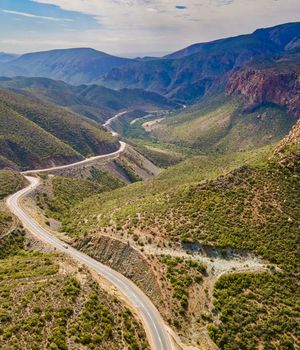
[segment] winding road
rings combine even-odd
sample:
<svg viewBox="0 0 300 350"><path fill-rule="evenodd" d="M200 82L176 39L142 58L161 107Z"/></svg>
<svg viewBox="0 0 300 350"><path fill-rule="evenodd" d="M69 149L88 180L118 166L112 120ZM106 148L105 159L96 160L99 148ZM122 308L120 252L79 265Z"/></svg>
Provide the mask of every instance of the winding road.
<svg viewBox="0 0 300 350"><path fill-rule="evenodd" d="M120 147L118 151L108 154L90 158L76 163L52 168L27 171L23 173L25 177L29 182L28 186L7 198L7 205L11 212L17 216L27 230L37 238L42 241L49 244L54 247L59 251L63 252L79 262L92 269L113 284L123 295L140 316L152 349L155 350L172 350L173 348L167 328L160 314L148 297L132 282L121 274L83 253L66 244L53 235L39 224L35 219L30 216L22 206L22 200L36 189L40 183L39 177L28 176L29 173L33 174L53 170L68 168L100 159L112 158L116 157L125 150L126 144L120 140ZM115 134L109 127L111 121L126 113L126 112L118 114L109 120L104 125L114 134Z"/></svg>

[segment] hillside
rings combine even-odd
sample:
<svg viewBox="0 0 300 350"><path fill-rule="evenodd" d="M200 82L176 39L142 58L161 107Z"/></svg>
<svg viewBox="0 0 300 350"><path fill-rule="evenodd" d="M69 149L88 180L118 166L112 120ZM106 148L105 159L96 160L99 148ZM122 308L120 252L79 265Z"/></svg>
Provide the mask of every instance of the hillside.
<svg viewBox="0 0 300 350"><path fill-rule="evenodd" d="M183 110L166 115L156 117L157 121L151 126L147 128L145 120L135 125L129 136L138 138L144 142L151 141L158 144L167 143L179 148L182 147L195 151L200 151L204 153L224 153L249 150L277 142L289 132L297 120L295 116L288 112L284 106L273 104L263 104L251 110L246 107L246 104L240 96L236 95L229 96L225 95L218 95L211 98L207 98L202 101ZM153 118L149 120L149 126L154 119Z"/></svg>
<svg viewBox="0 0 300 350"><path fill-rule="evenodd" d="M6 53L4 52L0 52L0 63L5 63L13 60L17 58L18 56L18 55Z"/></svg>
<svg viewBox="0 0 300 350"><path fill-rule="evenodd" d="M14 60L0 66L0 75L9 76L45 77L56 80L61 80L73 84L80 84L89 83L93 81L95 77L99 77L108 72L113 68L128 64L132 62L132 60L109 55L102 52L87 48L77 48L75 49L55 50L42 52L30 53L18 57Z"/></svg>
<svg viewBox="0 0 300 350"><path fill-rule="evenodd" d="M238 94L244 97L246 104L245 108L250 111L267 104L273 104L287 109L289 113L298 118L300 117L300 97L299 93L300 85L300 52L299 49L290 53L265 61L255 63L232 74L229 79L226 89L229 95Z"/></svg>
<svg viewBox="0 0 300 350"><path fill-rule="evenodd" d="M149 349L145 333L140 322L128 307L109 292L107 288L99 285L99 280L86 269L63 256L53 252L43 252L29 246L39 247L39 243L34 241L31 237L26 237L23 231L19 230L11 234L6 235L1 241L0 272L1 328L0 339L2 348L25 348L37 349L41 347L52 349L141 349Z"/></svg>
<svg viewBox="0 0 300 350"><path fill-rule="evenodd" d="M188 101L200 97L217 90L223 89L227 78L227 74L248 64L255 59L263 57L272 57L295 48L300 35L300 23L291 23L271 28L258 30L252 34L226 39L204 44L198 44L161 59L139 62L119 68L114 68L101 79L101 83L108 87L119 88L125 87L130 88L139 88L157 92L166 96Z"/></svg>
<svg viewBox="0 0 300 350"><path fill-rule="evenodd" d="M64 228L75 240L75 244L94 256L98 256L92 246L98 247L102 236L128 242L149 257L148 262L161 277L163 285L169 281L165 303L172 309L166 312L171 323L185 339L190 333L199 340L202 331L195 331L196 325L208 326L209 334L221 349L254 349L260 344L276 344L281 348L297 348L296 324L299 313L296 307L299 301L296 291L298 270L299 202L299 121L291 133L276 148L275 154L270 148L223 156L213 159L202 157L190 159L161 173L159 177L149 182L135 184L90 198L73 206L63 219ZM181 242L181 248L200 245L201 249L220 249L221 256L232 249L241 252L249 251L279 267L280 271L273 266L267 273L235 273L222 276L216 284L212 306L210 292L216 280L212 272L199 278L195 274L199 266L182 258L172 259L167 253L181 257L185 256L182 249L178 251L178 242ZM189 258L198 261L196 252ZM195 301L197 295L204 299ZM160 255L167 251L166 257ZM207 261L213 261L214 255ZM243 331L240 326L242 321Z"/></svg>
<svg viewBox="0 0 300 350"><path fill-rule="evenodd" d="M114 349L139 350L150 349L142 324L135 314L130 310L125 302L119 301L105 282L87 269L62 254L58 254L29 235L19 226L19 222L4 208L3 198L25 186L24 177L15 171L0 171L0 302L1 306L0 311L1 328L0 333L1 349L19 349L24 348L37 349L41 347L49 349Z"/></svg>
<svg viewBox="0 0 300 350"><path fill-rule="evenodd" d="M133 90L125 89L117 91L94 85L86 86L88 85L72 86L61 81L57 81L45 78L27 78L23 77L9 78L2 77L0 80L0 86L11 89L17 90L28 96L37 98L44 102L48 102L53 103L62 107L66 107L73 111L93 120L103 122L118 112L125 110L131 111L134 110L144 111L151 110L165 110L177 108L177 104L156 93L135 89Z"/></svg>
<svg viewBox="0 0 300 350"><path fill-rule="evenodd" d="M51 104L47 104L37 100L23 96L12 91L1 89L0 92L1 119L0 136L1 148L0 146L1 166L4 167L9 166L13 162L16 168L24 169L63 164L76 161L82 159L87 156L98 154L108 153L117 149L118 147L117 141L108 133L95 124L89 122L83 119L78 115L70 112L65 109L59 108Z"/></svg>

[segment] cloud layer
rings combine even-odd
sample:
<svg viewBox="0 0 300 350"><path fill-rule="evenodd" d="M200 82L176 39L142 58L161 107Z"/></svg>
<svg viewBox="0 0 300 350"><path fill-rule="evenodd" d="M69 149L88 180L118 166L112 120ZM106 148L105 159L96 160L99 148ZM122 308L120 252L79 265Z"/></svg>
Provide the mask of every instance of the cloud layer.
<svg viewBox="0 0 300 350"><path fill-rule="evenodd" d="M34 14L23 12L8 10L1 10L5 13L19 16L31 18L47 20L54 21L63 21L70 22L74 21L72 19L62 18L53 17L45 16L34 15Z"/></svg>
<svg viewBox="0 0 300 350"><path fill-rule="evenodd" d="M40 33L32 34L30 46L27 51L34 49L43 49L59 47L89 46L116 54L128 55L170 52L193 43L211 40L250 32L259 27L264 27L286 22L299 20L300 6L300 0L185 0L179 1L171 0L55 0L32 0L33 3L37 3L41 6L56 5L62 12L57 21L64 21L68 16L69 11L80 13L90 16L91 22L97 22L98 29L94 25L86 29L65 26L59 35L47 32L42 40Z"/></svg>

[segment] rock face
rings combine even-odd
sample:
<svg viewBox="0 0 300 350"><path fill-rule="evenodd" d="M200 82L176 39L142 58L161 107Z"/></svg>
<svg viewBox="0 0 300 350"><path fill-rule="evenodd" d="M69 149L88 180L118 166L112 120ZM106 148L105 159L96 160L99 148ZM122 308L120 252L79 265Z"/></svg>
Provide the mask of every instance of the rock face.
<svg viewBox="0 0 300 350"><path fill-rule="evenodd" d="M105 86L114 88L138 88L156 92L165 96L183 101L192 101L197 98L217 92L222 91L228 76L234 70L249 66L253 61L274 58L282 54L295 50L299 47L300 23L290 23L284 25L258 30L251 34L204 43L196 44L160 59L144 60L127 65L116 67L102 77L99 82Z"/></svg>
<svg viewBox="0 0 300 350"><path fill-rule="evenodd" d="M297 159L298 158L299 160L300 156L299 152L297 152L297 149L300 149L300 120L298 120L298 121L289 134L279 143L274 152L274 156L284 157L287 150L291 148L295 148L293 153L298 153Z"/></svg>
<svg viewBox="0 0 300 350"><path fill-rule="evenodd" d="M288 66L278 70L274 68L261 69L249 68L233 73L230 77L227 86L227 92L230 96L237 93L244 96L246 103L246 109L250 110L265 104L271 103L282 107L286 107L290 113L299 118L300 116L300 66L292 66L290 70Z"/></svg>
<svg viewBox="0 0 300 350"><path fill-rule="evenodd" d="M78 239L75 243L75 248L80 250L97 260L107 265L116 270L131 280L144 291L147 296L154 302L157 307L161 306L163 298L161 290L156 277L151 267L145 258L135 249L129 245L121 241L105 236L90 236L82 239Z"/></svg>

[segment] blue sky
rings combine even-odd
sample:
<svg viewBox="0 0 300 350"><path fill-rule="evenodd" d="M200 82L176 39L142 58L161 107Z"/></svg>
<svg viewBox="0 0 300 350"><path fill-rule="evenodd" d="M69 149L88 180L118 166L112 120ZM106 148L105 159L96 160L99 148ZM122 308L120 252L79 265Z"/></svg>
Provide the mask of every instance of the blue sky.
<svg viewBox="0 0 300 350"><path fill-rule="evenodd" d="M193 43L207 41L219 38L251 32L257 28L271 26L276 24L294 21L300 21L300 0L147 0L0 0L0 51L20 53L58 48L79 47L91 47L114 54L129 56L154 54L158 55L173 51Z"/></svg>

